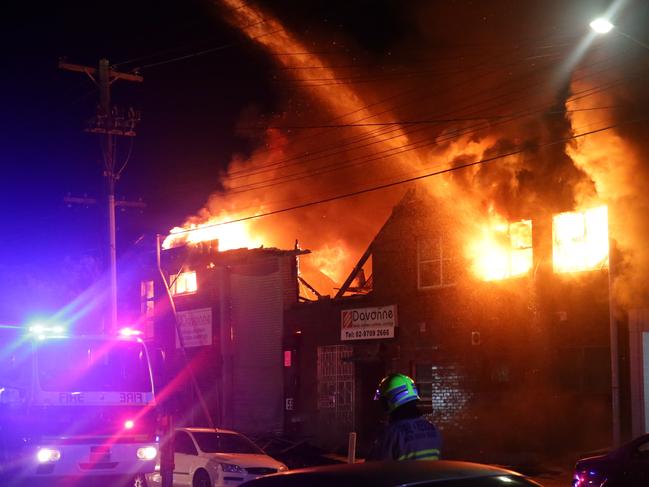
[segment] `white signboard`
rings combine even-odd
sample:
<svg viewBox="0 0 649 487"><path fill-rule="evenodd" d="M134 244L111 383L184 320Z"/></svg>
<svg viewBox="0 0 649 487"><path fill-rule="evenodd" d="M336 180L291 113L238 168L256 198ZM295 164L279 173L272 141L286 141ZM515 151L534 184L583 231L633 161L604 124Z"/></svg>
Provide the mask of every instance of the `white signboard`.
<svg viewBox="0 0 649 487"><path fill-rule="evenodd" d="M341 311L341 340L356 340L377 339L394 338L394 329L397 324L397 308L395 304L390 306L350 309Z"/></svg>
<svg viewBox="0 0 649 487"><path fill-rule="evenodd" d="M182 335L185 348L201 346L212 346L212 308L202 308L186 311L181 311L177 312L179 330ZM180 343L177 335L176 338L176 347L180 349Z"/></svg>

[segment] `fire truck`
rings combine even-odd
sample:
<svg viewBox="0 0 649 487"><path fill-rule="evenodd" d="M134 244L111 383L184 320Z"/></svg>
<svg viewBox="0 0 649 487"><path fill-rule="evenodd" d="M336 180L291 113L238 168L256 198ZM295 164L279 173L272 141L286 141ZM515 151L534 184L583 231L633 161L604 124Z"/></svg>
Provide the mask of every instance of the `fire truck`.
<svg viewBox="0 0 649 487"><path fill-rule="evenodd" d="M0 330L0 485L45 484L69 483L73 485L132 486L144 485L145 474L154 472L158 453L157 417L151 361L145 343L136 336L68 336L61 327L37 325L29 328L28 333L6 328Z"/></svg>

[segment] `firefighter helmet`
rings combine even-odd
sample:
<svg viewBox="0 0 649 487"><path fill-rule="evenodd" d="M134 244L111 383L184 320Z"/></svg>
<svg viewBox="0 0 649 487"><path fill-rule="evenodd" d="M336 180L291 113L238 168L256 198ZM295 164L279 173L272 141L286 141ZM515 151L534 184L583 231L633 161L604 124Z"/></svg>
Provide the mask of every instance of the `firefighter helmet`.
<svg viewBox="0 0 649 487"><path fill-rule="evenodd" d="M395 373L384 377L380 382L374 399L382 402L389 413L393 412L397 408L409 402L420 400L418 390L413 380L407 375L399 373Z"/></svg>

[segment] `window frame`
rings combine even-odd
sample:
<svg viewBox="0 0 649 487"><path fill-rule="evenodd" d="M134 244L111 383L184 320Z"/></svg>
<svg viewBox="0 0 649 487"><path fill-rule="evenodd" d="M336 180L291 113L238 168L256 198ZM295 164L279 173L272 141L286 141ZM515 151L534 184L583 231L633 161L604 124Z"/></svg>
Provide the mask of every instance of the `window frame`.
<svg viewBox="0 0 649 487"><path fill-rule="evenodd" d="M445 274L444 269L449 269L456 257L447 257L444 252L446 240L441 237L421 237L417 238L417 290L439 289L452 287L456 285L456 280L449 282L445 282ZM422 284L422 265L436 263L439 267L439 283L430 285L426 285ZM422 259L422 242L437 243L438 255L433 258ZM452 254L447 248L446 255Z"/></svg>
<svg viewBox="0 0 649 487"><path fill-rule="evenodd" d="M198 291L198 283L197 274L196 270L185 270L177 274L169 276L169 286L172 296L184 296L196 294ZM179 293L178 288L178 284L183 277L188 275L193 275L192 284L196 287L192 290L185 290ZM185 289L187 288L187 282L185 279L184 284Z"/></svg>
<svg viewBox="0 0 649 487"><path fill-rule="evenodd" d="M198 456L199 454L198 449L191 434L183 430L174 432L174 444L173 442L174 453L176 453L194 456ZM178 442L178 438L184 436L188 442L189 441L188 445L191 445L192 449L192 452L182 451L177 450Z"/></svg>

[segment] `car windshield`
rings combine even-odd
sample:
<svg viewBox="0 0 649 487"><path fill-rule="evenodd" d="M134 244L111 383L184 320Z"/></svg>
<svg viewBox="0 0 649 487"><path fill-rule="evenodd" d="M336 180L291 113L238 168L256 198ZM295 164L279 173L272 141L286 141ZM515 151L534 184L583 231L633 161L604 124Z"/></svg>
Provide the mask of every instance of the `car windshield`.
<svg viewBox="0 0 649 487"><path fill-rule="evenodd" d="M228 453L251 454L264 454L264 452L252 442L240 434L216 432L192 432L199 447L203 452L210 453Z"/></svg>
<svg viewBox="0 0 649 487"><path fill-rule="evenodd" d="M124 341L84 339L60 340L48 340L38 345L37 353L38 375L41 387L45 391L70 392L88 392L92 391L113 392L151 392L151 384L147 357L141 343Z"/></svg>

